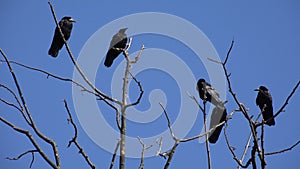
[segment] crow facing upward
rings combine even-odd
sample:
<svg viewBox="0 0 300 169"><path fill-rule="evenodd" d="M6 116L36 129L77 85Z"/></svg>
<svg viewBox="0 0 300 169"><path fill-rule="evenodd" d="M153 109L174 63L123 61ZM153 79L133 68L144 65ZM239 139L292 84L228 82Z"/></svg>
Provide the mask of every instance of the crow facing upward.
<svg viewBox="0 0 300 169"><path fill-rule="evenodd" d="M261 86L257 89L254 90L259 92L258 93L256 99L256 103L260 108L262 112L263 118L267 125L271 126L275 125L275 122L274 117L273 119L269 119L273 117L273 112L272 99L271 95L268 89L264 86Z"/></svg>
<svg viewBox="0 0 300 169"><path fill-rule="evenodd" d="M48 54L52 56L53 57L57 57L58 54L62 47L63 47L64 43L63 38L62 38L59 30L58 27L56 27L54 35L51 46L48 52ZM65 40L67 40L71 37L70 36L72 30L73 24L71 23L76 22L74 19L68 16L66 16L62 18L59 23L61 29L64 36Z"/></svg>
<svg viewBox="0 0 300 169"><path fill-rule="evenodd" d="M203 79L202 78L198 80L197 85L197 89L199 93L200 98L203 100L209 101L210 102L214 105L216 106L220 104L221 104L221 102L219 98L219 95L212 86Z"/></svg>
<svg viewBox="0 0 300 169"><path fill-rule="evenodd" d="M117 48L121 49L125 49L127 42L127 34L126 36L125 31L129 28L122 28L124 29L120 29L118 33L114 35L110 43L110 46L108 51L106 55L106 58L104 64L106 67L110 67L113 63L114 59L117 58L120 53L122 53L122 50L115 49Z"/></svg>

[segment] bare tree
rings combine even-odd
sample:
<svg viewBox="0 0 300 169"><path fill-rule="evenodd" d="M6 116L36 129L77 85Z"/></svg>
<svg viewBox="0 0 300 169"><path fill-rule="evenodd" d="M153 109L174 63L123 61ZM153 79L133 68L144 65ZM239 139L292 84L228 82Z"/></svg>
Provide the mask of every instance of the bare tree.
<svg viewBox="0 0 300 169"><path fill-rule="evenodd" d="M18 79L23 77L18 77L14 70L13 65L19 66L28 70L32 70L53 78L63 82L68 82L76 85L82 89L82 91L95 96L100 101L102 101L114 111L117 125L119 130L120 136L110 163L110 169L114 167L118 151L119 149L119 168L124 169L126 165L126 146L127 124L127 110L128 108L139 104L143 96L144 91L140 81L137 80L135 76L130 73L132 66L139 61L145 46L142 46L138 54L134 58L130 58L129 50L133 41L131 37L126 48L116 50L121 50L126 60L122 86L122 99L119 100L108 95L95 86L87 77L77 63L67 42L64 38L53 7L49 1L49 6L55 22L60 32L72 63L76 70L84 80L85 85L75 81L71 78L61 77L45 70L29 66L15 61L11 61L1 48L0 52L3 58L0 62L5 63L13 80L13 87L4 84L0 84L0 88L14 99L13 103L6 98L0 97L0 102L8 107L16 110L22 118L26 124L26 128L22 128L0 115L0 121L15 132L22 134L29 140L33 148L28 150L13 158L7 157L8 160L18 160L24 156L30 154L32 156L29 167L33 165L35 159L35 155L39 154L46 163L52 168L57 169L61 169L60 153L57 147L57 143L52 139L41 132L32 115L29 107L26 102L26 97L22 90L21 85ZM182 142L189 142L205 136L205 140L207 159L207 168L211 169L213 164L208 139L208 135L218 127L225 124L224 134L227 147L231 154L233 159L237 164L239 168L247 168L251 165L253 169L259 168L265 169L267 165L267 156L283 153L291 150L299 144L299 140L294 144L284 149L271 152L267 152L265 148L265 128L266 120L259 121L261 111L255 120L249 113L245 103L240 102L237 94L235 93L230 80L231 75L226 67L235 41L233 39L224 61L221 62L208 58L211 61L222 66L228 85L228 90L236 105L230 112L225 121L218 124L209 129L206 128L207 119L206 100L202 106L194 96L189 95L191 99L195 101L203 115L203 121L205 128L204 132L188 138L178 138L174 133L168 113L163 105L159 103L164 113L169 131L174 143L171 149L162 153L162 146L163 138L158 139L152 144L147 146L140 137L136 137L142 146L141 160L137 168L142 169L145 165L145 151L153 147L157 144L159 148L156 154L166 159L163 169L169 168L177 148ZM230 138L227 134L231 119L236 112L241 112L243 115L243 119L247 122L250 132L241 158L238 157L236 151L230 142ZM64 100L64 106L68 117L68 121L74 129L74 135L68 142L67 148L73 144L78 150L84 161L89 168L95 169L96 166L87 153L78 141L78 128L76 124L73 120L73 117L66 100ZM139 88L139 95L134 102L128 104L128 85L131 78ZM283 104L272 118L278 117L284 110L300 85L300 81L298 81L295 86L289 94ZM41 143L36 140L41 139L43 143L51 148L51 154L45 152ZM251 147L251 152L246 163L245 161L247 152ZM16 91L12 90L16 87Z"/></svg>

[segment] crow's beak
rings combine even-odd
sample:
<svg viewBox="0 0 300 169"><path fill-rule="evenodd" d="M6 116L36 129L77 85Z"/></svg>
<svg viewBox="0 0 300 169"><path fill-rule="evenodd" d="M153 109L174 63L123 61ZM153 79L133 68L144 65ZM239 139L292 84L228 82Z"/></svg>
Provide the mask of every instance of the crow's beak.
<svg viewBox="0 0 300 169"><path fill-rule="evenodd" d="M129 28L123 28L118 31L121 32L125 33L125 31Z"/></svg>
<svg viewBox="0 0 300 169"><path fill-rule="evenodd" d="M260 91L260 89L258 88L256 89L253 90L255 91Z"/></svg>
<svg viewBox="0 0 300 169"><path fill-rule="evenodd" d="M77 21L72 18L68 20L71 22L75 22Z"/></svg>

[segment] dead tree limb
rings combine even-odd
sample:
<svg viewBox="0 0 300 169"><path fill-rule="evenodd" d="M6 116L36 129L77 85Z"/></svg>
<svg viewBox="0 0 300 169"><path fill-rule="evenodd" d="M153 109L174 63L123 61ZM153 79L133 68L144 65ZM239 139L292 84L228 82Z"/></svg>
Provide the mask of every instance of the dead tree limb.
<svg viewBox="0 0 300 169"><path fill-rule="evenodd" d="M144 156L146 150L147 150L153 147L154 145L158 143L158 139L155 140L154 143L148 146L144 143L140 137L137 137L138 140L142 146L141 159L140 164L138 169L143 169L144 167L144 158L145 154Z"/></svg>
<svg viewBox="0 0 300 169"><path fill-rule="evenodd" d="M33 164L35 158L34 155L35 152L38 152L38 150L29 150L21 154L17 157L14 158L6 157L6 159L11 160L18 160L24 156L25 155L29 153L31 153L32 157L32 159L29 166L31 168Z"/></svg>
<svg viewBox="0 0 300 169"><path fill-rule="evenodd" d="M37 144L33 138L29 132L30 131L22 130L15 130L17 131L24 134L29 138L32 138L30 140L34 145L46 162L54 168L60 168L60 159L56 143L55 142L55 141L49 138L40 132L37 127L29 110L22 91L16 75L12 67L8 58L5 54L1 48L0 51L0 52L4 58L10 72L13 79L14 85L16 86L18 93L19 97L21 101L22 106L24 109L29 122L29 126L33 129L35 134L40 138L51 146L54 156L55 160L55 164L52 163L52 162L46 154L41 151L43 150L37 148L38 145ZM13 128L15 126L14 125L8 121L4 122L5 121L2 121L8 125ZM5 122L9 122L10 123L7 123Z"/></svg>
<svg viewBox="0 0 300 169"><path fill-rule="evenodd" d="M265 153L265 155L271 155L283 153L291 150L299 144L300 144L300 140L296 142L296 143L289 147L285 149L273 152Z"/></svg>
<svg viewBox="0 0 300 169"><path fill-rule="evenodd" d="M86 162L90 167L90 168L95 169L96 169L96 166L93 164L84 150L80 145L77 140L78 134L78 130L76 125L73 120L72 115L70 111L66 100L64 100L64 105L69 117L68 120L72 125L74 129L74 135L73 137L69 142L67 146L68 147L70 147L72 143L74 144L79 151L79 154L81 154Z"/></svg>
<svg viewBox="0 0 300 169"><path fill-rule="evenodd" d="M0 116L0 121L1 121L8 126L17 132L22 134L26 135L26 136L30 141L36 149L37 151L48 164L54 169L60 169L60 167L58 166L53 162L51 160L44 151L43 151L30 132L30 131L23 129L19 127L18 127L12 123L5 119Z"/></svg>
<svg viewBox="0 0 300 169"><path fill-rule="evenodd" d="M114 163L115 165L115 159L117 154L118 148L119 150L120 140L118 140L118 141L115 148L114 153L112 157L111 163L110 164L110 168L108 169L113 169Z"/></svg>
<svg viewBox="0 0 300 169"><path fill-rule="evenodd" d="M79 73L80 75L89 86L98 94L105 99L107 99L120 105L121 105L121 102L116 99L110 97L102 92L97 88L95 86L86 76L79 66L78 65L76 61L68 44L66 40L65 39L60 26L57 19L54 9L51 3L52 2L48 2L49 5L55 22L58 29L66 47L68 53L72 62L76 69Z"/></svg>
<svg viewBox="0 0 300 169"><path fill-rule="evenodd" d="M208 136L206 133L205 137L205 141L206 149L207 157L208 169L211 169L211 162L210 153L210 149L208 140ZM203 102L203 110L202 114L203 112L203 117L204 129L205 131L203 132L207 132L207 122L206 117L207 119L206 114L206 103L207 103L205 99Z"/></svg>
<svg viewBox="0 0 300 169"><path fill-rule="evenodd" d="M234 44L234 40L232 40L231 43L230 47L228 51L224 62L215 61L215 60L208 58L211 61L222 65L223 70L227 81L228 87L228 89L231 95L235 102L238 106L247 121L248 121L251 132L253 136L253 144L254 142L253 148L257 149L256 150L254 153L252 150L252 155L257 151L259 157L261 161L263 160L260 148L258 141L257 133L255 124L251 117L249 115L246 108L245 108L244 104L241 103L237 97L235 92L233 90L230 78L231 75L228 71L226 67L226 64L228 60ZM256 159L252 159L254 163Z"/></svg>

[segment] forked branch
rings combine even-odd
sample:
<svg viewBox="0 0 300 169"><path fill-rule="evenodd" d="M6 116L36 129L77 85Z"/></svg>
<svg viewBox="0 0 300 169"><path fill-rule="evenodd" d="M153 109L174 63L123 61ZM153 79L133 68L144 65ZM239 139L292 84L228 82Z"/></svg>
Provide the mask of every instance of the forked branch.
<svg viewBox="0 0 300 169"><path fill-rule="evenodd" d="M69 142L67 147L70 147L72 143L74 144L79 151L79 154L81 154L85 160L88 165L91 167L89 168L96 169L96 166L93 164L84 150L80 145L77 140L78 134L78 130L76 125L73 120L72 115L70 111L66 100L64 100L64 102L65 108L68 114L69 118L68 119L68 123L69 121L72 125L74 129L74 135L73 137Z"/></svg>

